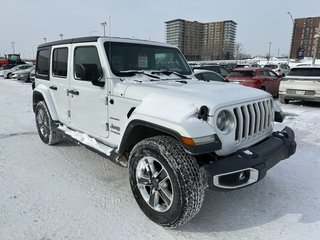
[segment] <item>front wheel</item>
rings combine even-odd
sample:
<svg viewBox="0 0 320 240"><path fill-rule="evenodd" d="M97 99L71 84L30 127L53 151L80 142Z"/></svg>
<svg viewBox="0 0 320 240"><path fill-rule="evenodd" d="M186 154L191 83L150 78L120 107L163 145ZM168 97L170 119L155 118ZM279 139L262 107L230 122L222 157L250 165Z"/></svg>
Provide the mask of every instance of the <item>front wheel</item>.
<svg viewBox="0 0 320 240"><path fill-rule="evenodd" d="M284 98L285 97L281 96L279 98L279 102L282 104L288 104L289 102L289 100Z"/></svg>
<svg viewBox="0 0 320 240"><path fill-rule="evenodd" d="M201 208L204 196L204 186L197 162L194 157L186 153L179 142L172 138L167 136L156 136L142 141L135 146L131 152L129 159L129 166L130 184L135 198L142 211L153 221L161 226L173 228L181 225L187 222L195 216Z"/></svg>

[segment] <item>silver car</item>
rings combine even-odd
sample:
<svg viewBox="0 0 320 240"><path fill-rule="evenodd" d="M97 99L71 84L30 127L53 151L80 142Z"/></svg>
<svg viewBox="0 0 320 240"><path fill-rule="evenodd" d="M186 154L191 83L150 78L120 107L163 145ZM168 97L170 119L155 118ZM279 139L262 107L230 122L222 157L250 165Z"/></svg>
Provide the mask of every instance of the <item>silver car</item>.
<svg viewBox="0 0 320 240"><path fill-rule="evenodd" d="M29 68L33 65L27 64L21 64L23 65L18 65L10 69L3 70L3 74L4 78L6 78L7 79L12 77L14 71L15 72L20 70L24 70Z"/></svg>
<svg viewBox="0 0 320 240"><path fill-rule="evenodd" d="M284 77L280 84L279 91L279 99L280 103L288 104L290 100L298 100L313 101L320 102L320 65L311 65L309 66L301 66L292 68L288 76Z"/></svg>
<svg viewBox="0 0 320 240"><path fill-rule="evenodd" d="M32 66L24 70L20 70L12 73L12 77L11 78L24 81L26 82L30 82L30 77L31 71L35 69L35 66Z"/></svg>

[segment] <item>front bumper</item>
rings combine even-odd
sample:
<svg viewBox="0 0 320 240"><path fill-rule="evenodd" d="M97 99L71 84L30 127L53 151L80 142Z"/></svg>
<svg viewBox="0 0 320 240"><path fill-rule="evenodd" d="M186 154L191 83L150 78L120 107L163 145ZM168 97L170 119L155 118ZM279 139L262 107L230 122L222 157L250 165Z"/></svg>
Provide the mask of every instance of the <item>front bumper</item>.
<svg viewBox="0 0 320 240"><path fill-rule="evenodd" d="M202 166L200 169L204 176L208 188L215 190L232 190L242 188L255 183L262 179L266 175L267 171L279 162L289 157L295 153L296 147L296 143L294 139L294 133L292 129L286 126L281 132L274 132L273 135L261 142L253 146L239 150L233 155L223 158L216 162Z"/></svg>

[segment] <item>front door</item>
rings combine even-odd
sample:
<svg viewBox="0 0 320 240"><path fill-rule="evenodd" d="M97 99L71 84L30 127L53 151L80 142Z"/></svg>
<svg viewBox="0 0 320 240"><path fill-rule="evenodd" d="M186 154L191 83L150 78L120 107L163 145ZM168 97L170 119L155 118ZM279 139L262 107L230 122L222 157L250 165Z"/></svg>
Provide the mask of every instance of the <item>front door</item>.
<svg viewBox="0 0 320 240"><path fill-rule="evenodd" d="M98 71L96 70L102 71L99 55L96 46L92 45L88 46L79 44L77 45L73 45L73 67L72 75L70 79L69 93L71 117L71 126L76 129L87 133L90 135L100 137L108 137L108 116L107 93L107 84L103 87L93 85L91 81L92 76Z"/></svg>

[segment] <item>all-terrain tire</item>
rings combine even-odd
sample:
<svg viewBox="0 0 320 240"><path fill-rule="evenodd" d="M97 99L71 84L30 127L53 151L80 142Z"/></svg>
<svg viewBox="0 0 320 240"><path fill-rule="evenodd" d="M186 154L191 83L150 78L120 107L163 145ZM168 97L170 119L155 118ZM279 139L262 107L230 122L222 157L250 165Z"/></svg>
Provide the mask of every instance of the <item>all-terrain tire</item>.
<svg viewBox="0 0 320 240"><path fill-rule="evenodd" d="M142 211L154 222L164 227L174 228L184 224L193 218L200 210L203 202L205 189L202 175L200 173L198 164L193 156L185 152L180 143L172 137L166 136L156 136L140 141L132 150L129 157L129 172L130 184L135 198ZM157 205L158 209L153 208L150 203L152 191L150 189L150 198L149 202L145 199L148 194L147 187L141 189L141 180L137 177L141 169L141 165L145 164L144 161L150 161L147 159L152 159L154 165L159 168L160 164L165 171L169 180L166 184L167 192L172 191L172 195L166 194L172 197L169 205L164 202ZM150 182L157 182L156 178L153 178ZM154 171L156 176L160 172ZM158 201L161 203L161 194ZM159 195L160 193L160 186L159 188Z"/></svg>
<svg viewBox="0 0 320 240"><path fill-rule="evenodd" d="M40 137L43 142L49 145L53 145L58 143L62 141L63 136L58 130L56 124L52 119L50 115L49 111L44 101L41 101L37 103L35 111L35 117L38 133Z"/></svg>

